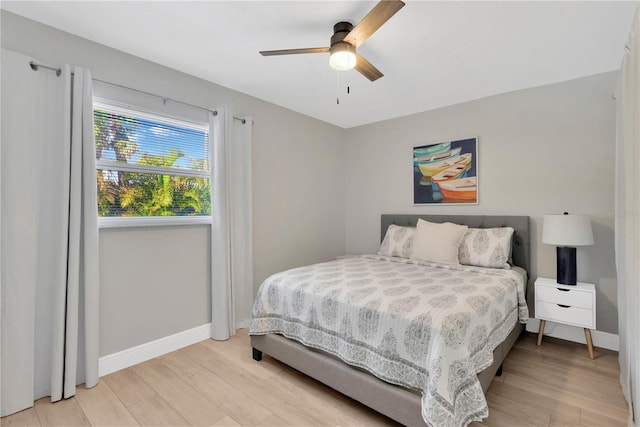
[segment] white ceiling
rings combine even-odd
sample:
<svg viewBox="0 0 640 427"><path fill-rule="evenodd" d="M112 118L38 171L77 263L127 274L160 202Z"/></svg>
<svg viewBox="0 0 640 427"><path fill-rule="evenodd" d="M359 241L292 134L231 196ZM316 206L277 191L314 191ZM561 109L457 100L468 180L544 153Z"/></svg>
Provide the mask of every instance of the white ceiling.
<svg viewBox="0 0 640 427"><path fill-rule="evenodd" d="M329 67L327 54L294 55L275 57L261 57L259 50L328 46L334 22L346 20L356 24L375 5L376 1L109 1L105 2L87 1L1 1L1 8L74 34L346 128L415 113L510 91L563 81L618 69L637 2L592 1L588 2L525 1L410 1L357 50L384 73L384 77L372 83L354 70L338 72Z"/></svg>

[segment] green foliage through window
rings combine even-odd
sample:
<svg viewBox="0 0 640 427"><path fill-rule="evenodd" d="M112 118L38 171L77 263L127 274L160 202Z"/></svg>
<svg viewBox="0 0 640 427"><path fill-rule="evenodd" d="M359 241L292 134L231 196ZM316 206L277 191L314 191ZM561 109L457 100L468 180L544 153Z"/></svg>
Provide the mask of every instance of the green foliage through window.
<svg viewBox="0 0 640 427"><path fill-rule="evenodd" d="M191 216L211 216L209 156L209 136L206 128L156 117L100 106L94 109L94 118L97 172L98 212L100 217Z"/></svg>

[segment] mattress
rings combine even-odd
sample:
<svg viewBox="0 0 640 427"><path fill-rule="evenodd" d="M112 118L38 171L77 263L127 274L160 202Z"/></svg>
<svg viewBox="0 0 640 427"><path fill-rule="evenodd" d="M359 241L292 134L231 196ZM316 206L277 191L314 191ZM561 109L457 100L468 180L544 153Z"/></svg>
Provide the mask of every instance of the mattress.
<svg viewBox="0 0 640 427"><path fill-rule="evenodd" d="M421 393L422 417L428 425L465 425L488 416L488 409L477 374L493 363L493 351L509 334L518 322L526 322L528 313L524 296L527 274L520 268L506 270L436 264L402 258L366 255L293 269L273 275L262 284L256 298L250 330L251 335L279 334L329 354L352 366L365 370L385 381Z"/></svg>

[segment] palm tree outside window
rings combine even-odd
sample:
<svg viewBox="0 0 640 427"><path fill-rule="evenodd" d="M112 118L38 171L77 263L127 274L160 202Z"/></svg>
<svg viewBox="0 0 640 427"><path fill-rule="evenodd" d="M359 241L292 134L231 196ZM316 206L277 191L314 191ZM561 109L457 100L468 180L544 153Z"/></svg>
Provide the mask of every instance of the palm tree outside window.
<svg viewBox="0 0 640 427"><path fill-rule="evenodd" d="M147 217L211 217L211 185L209 128L207 124L190 123L107 104L94 103L94 119L96 154L98 213L100 218Z"/></svg>

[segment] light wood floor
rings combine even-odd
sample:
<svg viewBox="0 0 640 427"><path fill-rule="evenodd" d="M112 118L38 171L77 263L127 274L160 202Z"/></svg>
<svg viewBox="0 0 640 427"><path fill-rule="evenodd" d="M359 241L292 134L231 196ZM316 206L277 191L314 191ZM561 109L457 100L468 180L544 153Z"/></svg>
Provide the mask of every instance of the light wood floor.
<svg viewBox="0 0 640 427"><path fill-rule="evenodd" d="M47 398L38 400L34 407L0 420L1 426L189 426L395 426L392 421L320 384L267 356L259 363L252 360L247 331L241 331L239 335L225 342L207 340L164 356L103 377L97 386L89 390L80 385L75 397L51 405ZM627 406L621 393L616 352L595 348L595 360L588 359L586 346L546 337L541 347L537 347L534 334L521 337L505 362L503 376L495 378L487 394L491 415L483 422L472 426L626 426Z"/></svg>

